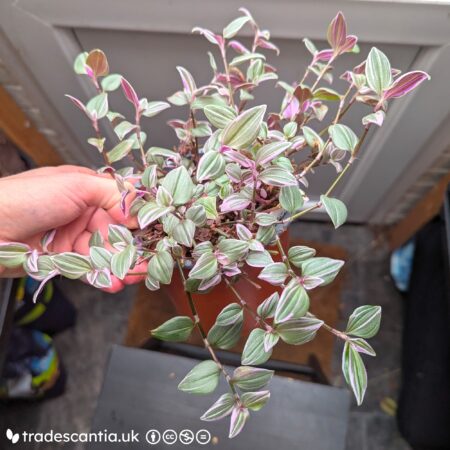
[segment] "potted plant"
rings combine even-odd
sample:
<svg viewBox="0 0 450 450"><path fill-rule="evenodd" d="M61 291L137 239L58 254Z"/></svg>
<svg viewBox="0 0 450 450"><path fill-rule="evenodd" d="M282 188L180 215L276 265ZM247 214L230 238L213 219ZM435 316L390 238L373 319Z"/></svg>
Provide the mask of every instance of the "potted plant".
<svg viewBox="0 0 450 450"><path fill-rule="evenodd" d="M98 92L87 104L68 96L91 121L94 133L88 141L102 156L105 164L100 171L114 178L122 195L122 209L128 214L137 216L140 228L131 230L119 225L110 225L108 237L96 232L91 239L89 256L69 252L56 254L51 251L52 231L46 233L40 248L32 249L22 243L1 243L0 264L9 267L22 265L30 276L43 282L59 275L82 280L98 288L109 288L113 277L123 279L127 274L144 275L147 288L154 291L166 285L177 302L184 302L186 313L172 318L151 332L154 337L170 341L184 341L196 328L212 358L196 365L179 384L179 390L195 394L210 394L217 388L221 376L225 377L229 388L201 417L206 421L231 416L229 437L234 437L242 430L250 412L260 410L269 399L268 383L274 373L256 366L266 362L280 339L289 344L299 345L312 340L321 328L343 340L342 370L360 405L363 399L368 379L361 354L374 356L375 352L366 340L376 334L380 326L381 308L373 305L360 306L351 314L345 331L336 330L309 312L309 291L333 282L344 261L315 256L314 248L282 245L282 236L289 224L314 210L324 207L336 229L346 221L347 211L344 202L332 196L336 186L357 160L363 143L370 129L382 126L389 101L405 95L429 77L419 70L403 74L391 67L387 56L374 47L362 63L339 76L349 84L344 93L331 89L334 60L348 52L358 53L357 37L348 34L344 15L339 12L329 25L327 39L330 47L319 51L309 39L303 40L312 58L301 80L291 84L279 80L275 68L266 61L266 51L278 53L278 49L270 40L269 31L261 30L248 10L240 8L241 15L226 26L220 35L201 27L193 29L212 44L220 61L210 52L209 61L214 76L208 85L198 86L187 68L177 67L183 87L167 99L173 105L189 106L189 116L168 122L179 141L172 149L146 146L146 136L140 122L170 107L169 102L150 101L137 93L127 79L118 74L110 74L106 55L99 49L78 55L74 70L91 81ZM338 173L320 200L306 206L308 179L318 167L331 163ZM240 338L245 318L251 326L242 355L242 365L230 374L220 362L214 350L232 348ZM285 92L279 111L270 112L253 101L256 87L276 82ZM110 110L108 99L118 89L134 107L134 117L128 120L120 113ZM368 111L362 119L361 130L353 130L341 122L354 103L366 104ZM198 311L198 295L210 293L212 297L203 306L214 311L213 323L204 323ZM117 136L117 143L107 144L99 129L100 119L111 124ZM234 38L243 26L252 28L253 41L250 49ZM272 289L262 297L245 291L244 283L250 286L266 282ZM112 165L119 161L126 162L126 166L115 170ZM144 273L136 272L135 266L148 267Z"/></svg>

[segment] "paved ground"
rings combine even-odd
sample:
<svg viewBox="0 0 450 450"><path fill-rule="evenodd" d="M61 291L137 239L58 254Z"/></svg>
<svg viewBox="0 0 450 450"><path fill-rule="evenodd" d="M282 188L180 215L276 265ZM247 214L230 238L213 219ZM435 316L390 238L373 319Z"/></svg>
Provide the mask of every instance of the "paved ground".
<svg viewBox="0 0 450 450"><path fill-rule="evenodd" d="M380 410L380 402L387 397L396 398L398 388L401 335L401 313L402 299L395 289L389 277L389 256L385 250L370 250L371 234L365 227L347 225L336 231L328 224L308 223L292 226L292 236L340 245L347 250L352 261L348 264L346 285L343 295L343 315L342 326L345 327L345 320L354 308L363 304L379 304L383 306L382 328L378 336L371 341L378 354L376 358L365 357L369 376L369 386L364 405L360 407L352 406L347 447L348 450L408 450L408 446L398 434L394 418ZM51 429L83 432L88 430L100 388L109 348L114 343L121 343L124 336L127 317L133 299L134 289L130 288L114 297L105 295L80 283L63 280L62 285L66 294L78 309L78 323L76 327L63 333L56 338L56 344L69 372L67 391L65 396L43 403L0 406L0 430L8 426L17 430L47 431ZM335 353L333 384L344 385L340 370L340 356L341 346L338 342ZM56 445L41 444L33 447L40 450L55 449ZM81 447L63 447L81 449Z"/></svg>

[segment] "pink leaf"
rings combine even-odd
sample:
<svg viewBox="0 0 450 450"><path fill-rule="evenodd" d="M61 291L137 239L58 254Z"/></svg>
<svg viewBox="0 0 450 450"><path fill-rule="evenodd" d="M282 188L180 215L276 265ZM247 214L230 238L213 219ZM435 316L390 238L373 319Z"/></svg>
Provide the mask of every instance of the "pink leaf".
<svg viewBox="0 0 450 450"><path fill-rule="evenodd" d="M198 33L202 35L210 42L221 47L223 44L223 38L220 36L215 34L211 31L207 29L198 27L194 27L192 31L194 33Z"/></svg>
<svg viewBox="0 0 450 450"><path fill-rule="evenodd" d="M348 35L350 36L347 36L345 41L343 45L340 48L340 53L350 52L355 46L357 43L358 39L357 37L353 35Z"/></svg>
<svg viewBox="0 0 450 450"><path fill-rule="evenodd" d="M219 273L210 278L202 280L198 288L200 292L201 291L204 291L209 289L215 286L221 282L221 274Z"/></svg>
<svg viewBox="0 0 450 450"><path fill-rule="evenodd" d="M330 61L334 54L334 50L330 49L326 49L318 52L314 55L313 63L317 62L318 61L323 61L327 62Z"/></svg>
<svg viewBox="0 0 450 450"><path fill-rule="evenodd" d="M338 13L335 17L331 22L328 28L327 34L327 38L329 43L333 49L337 50L345 44L347 35L347 31L346 22L342 12L338 12Z"/></svg>
<svg viewBox="0 0 450 450"><path fill-rule="evenodd" d="M262 48L271 50L275 51L278 56L280 52L280 51L278 47L274 44L264 39L259 38L257 41L257 46Z"/></svg>
<svg viewBox="0 0 450 450"><path fill-rule="evenodd" d="M225 146L222 146L219 151L224 155L227 159L237 163L243 167L250 168L254 167L254 161L251 160L241 153L234 150L229 147Z"/></svg>
<svg viewBox="0 0 450 450"><path fill-rule="evenodd" d="M284 110L282 115L284 119L288 119L291 120L299 113L300 109L299 100L295 97L293 97L289 102Z"/></svg>
<svg viewBox="0 0 450 450"><path fill-rule="evenodd" d="M233 194L228 197L224 199L219 209L223 212L240 211L246 208L251 202L250 200L244 197L239 194Z"/></svg>
<svg viewBox="0 0 450 450"><path fill-rule="evenodd" d="M310 290L321 285L324 281L322 278L318 277L309 276L305 276L301 278L301 283L305 289Z"/></svg>
<svg viewBox="0 0 450 450"><path fill-rule="evenodd" d="M384 92L383 96L385 100L392 98L399 98L411 91L419 85L424 81L430 79L430 76L426 73L422 71L412 71L414 72L409 72L401 76L393 83L391 87Z"/></svg>
<svg viewBox="0 0 450 450"><path fill-rule="evenodd" d="M74 97L70 95L66 94L65 96L71 100L78 108L84 112L89 116L87 109L83 103L81 101Z"/></svg>
<svg viewBox="0 0 450 450"><path fill-rule="evenodd" d="M139 99L134 89L128 81L123 77L122 76L121 83L122 89L127 100L131 102L134 106L137 111L139 108Z"/></svg>
<svg viewBox="0 0 450 450"><path fill-rule="evenodd" d="M242 54L249 53L249 51L243 44L238 41L234 40L233 40L228 43L228 46L232 48L238 53Z"/></svg>

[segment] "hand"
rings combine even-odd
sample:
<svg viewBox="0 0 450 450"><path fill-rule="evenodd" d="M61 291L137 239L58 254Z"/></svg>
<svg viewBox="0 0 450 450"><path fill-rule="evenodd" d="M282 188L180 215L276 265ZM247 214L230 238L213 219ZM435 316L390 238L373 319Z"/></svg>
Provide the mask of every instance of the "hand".
<svg viewBox="0 0 450 450"><path fill-rule="evenodd" d="M98 230L106 240L108 232L108 224L122 224L132 229L137 227L136 217L125 217L119 206L121 197L115 181L108 175L101 175L87 168L66 165L58 167L47 167L33 170L0 179L0 242L23 242L34 248L41 249L40 240L48 230L56 229L55 239L49 246L49 251L60 253L73 251L82 254L89 254L88 242L93 232ZM140 281L145 277L139 276L130 276L122 280L112 277L112 287L104 290L116 293L126 285ZM23 269L7 269L0 267L0 277L23 276ZM132 272L146 272L146 265L140 264L134 268ZM128 205L135 196L130 184L131 191L127 198Z"/></svg>

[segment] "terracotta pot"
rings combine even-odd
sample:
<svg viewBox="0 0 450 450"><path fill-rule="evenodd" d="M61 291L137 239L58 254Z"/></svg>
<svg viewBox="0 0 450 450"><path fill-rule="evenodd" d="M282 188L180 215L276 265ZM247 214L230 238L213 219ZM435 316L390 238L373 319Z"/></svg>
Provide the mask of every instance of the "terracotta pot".
<svg viewBox="0 0 450 450"><path fill-rule="evenodd" d="M208 293L204 294L193 294L193 298L202 324L207 331L212 327L215 322L217 316L224 307L231 303L239 302L234 295L223 281ZM245 271L252 280L261 286L260 290L242 277L234 286L236 289L249 305L255 311L259 304L276 290L281 290L257 278L262 268L254 268L246 265ZM186 315L192 317L182 282L178 271L174 271L173 278L171 284L164 287L165 293L169 296L175 307L178 315ZM244 314L244 320L243 333L248 334L254 327L254 319L248 314ZM288 230L281 234L280 239L284 248L288 249ZM280 255L272 255L275 261L281 261Z"/></svg>

